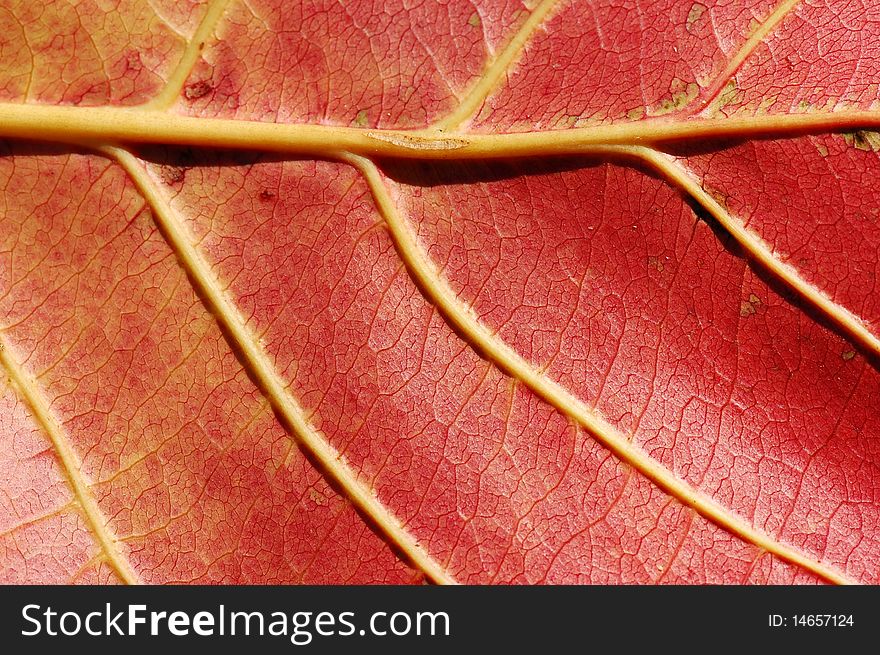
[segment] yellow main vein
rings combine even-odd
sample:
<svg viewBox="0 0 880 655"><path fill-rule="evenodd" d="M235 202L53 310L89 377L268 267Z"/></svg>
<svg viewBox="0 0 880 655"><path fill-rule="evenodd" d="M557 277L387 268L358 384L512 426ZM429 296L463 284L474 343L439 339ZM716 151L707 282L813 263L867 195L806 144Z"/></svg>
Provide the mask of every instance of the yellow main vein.
<svg viewBox="0 0 880 655"><path fill-rule="evenodd" d="M703 189L699 182L672 156L644 147L628 147L624 153L644 161L689 195L717 220L745 251L785 284L834 323L859 344L871 352L880 355L880 341L859 318L832 300L816 287L802 278L794 268L782 262L763 241L732 216L722 205Z"/></svg>
<svg viewBox="0 0 880 655"><path fill-rule="evenodd" d="M728 63L724 70L709 87L711 91L709 96L701 102L699 106L693 113L697 113L710 105L722 89L754 51L785 17L789 15L802 0L783 0L776 8L758 27Z"/></svg>
<svg viewBox="0 0 880 655"><path fill-rule="evenodd" d="M129 152L116 148L101 149L121 164L141 192L167 237L172 248L206 299L214 316L231 336L254 376L260 389L287 423L292 435L306 451L324 466L326 475L341 488L346 496L357 508L370 517L376 527L435 583L454 584L454 580L421 546L369 489L364 486L327 439L306 420L304 410L291 395L282 379L234 304L228 298L210 267L188 237L185 230L146 172Z"/></svg>
<svg viewBox="0 0 880 655"><path fill-rule="evenodd" d="M581 154L586 146L607 145L646 145L720 138L742 138L760 136L782 137L806 133L835 132L865 128L880 128L880 110L799 113L682 120L656 119L561 130L535 131L496 134L486 133L441 132L434 130L380 130L313 124L285 124L242 120L192 117L136 108L59 106L5 103L0 102L0 136L66 143L101 145L123 142L259 150L328 157L344 150L358 155L421 159L482 159Z"/></svg>
<svg viewBox="0 0 880 655"><path fill-rule="evenodd" d="M53 445L76 500L81 508L86 520L105 555L106 560L125 584L137 584L140 580L118 547L118 540L108 527L108 521L90 492L88 483L82 473L80 461L70 444L63 429L35 381L28 375L14 358L8 343L0 332L0 363L7 371L11 380Z"/></svg>
<svg viewBox="0 0 880 655"><path fill-rule="evenodd" d="M745 540L782 559L809 570L828 581L840 584L852 583L845 575L768 536L681 479L646 453L569 391L538 370L489 330L455 293L430 261L408 223L398 212L378 169L370 160L354 155L345 155L341 158L356 167L364 177L396 244L401 257L413 277L445 318L476 347L509 374L521 381L537 395L590 431L595 438L622 460L647 477L665 491L703 516ZM625 149L615 149L619 154L626 155Z"/></svg>
<svg viewBox="0 0 880 655"><path fill-rule="evenodd" d="M146 110L164 110L171 106L178 97L198 58L204 45L213 33L230 0L212 0L201 22L186 47L180 60L161 91L154 98L139 106Z"/></svg>
<svg viewBox="0 0 880 655"><path fill-rule="evenodd" d="M434 128L440 130L448 130L456 128L462 123L474 115L488 96L497 85L502 76L509 71L511 65L535 32L544 22L547 16L559 0L542 0L500 53L485 70L479 79L454 111L434 124Z"/></svg>

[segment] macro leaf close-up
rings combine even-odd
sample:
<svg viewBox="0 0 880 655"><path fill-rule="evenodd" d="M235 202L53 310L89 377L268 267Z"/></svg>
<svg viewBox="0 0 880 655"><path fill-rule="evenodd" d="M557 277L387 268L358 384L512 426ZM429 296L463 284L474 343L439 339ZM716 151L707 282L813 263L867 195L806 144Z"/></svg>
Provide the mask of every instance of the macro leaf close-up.
<svg viewBox="0 0 880 655"><path fill-rule="evenodd" d="M98 0L0 0L0 583L354 584L385 583L546 584L880 584L880 55L880 4L864 0Z"/></svg>

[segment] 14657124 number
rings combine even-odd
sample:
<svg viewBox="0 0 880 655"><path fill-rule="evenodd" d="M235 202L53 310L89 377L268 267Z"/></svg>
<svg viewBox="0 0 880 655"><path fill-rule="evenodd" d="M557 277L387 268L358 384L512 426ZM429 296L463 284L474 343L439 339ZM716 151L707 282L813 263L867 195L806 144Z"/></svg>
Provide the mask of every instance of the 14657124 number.
<svg viewBox="0 0 880 655"><path fill-rule="evenodd" d="M770 614L768 617L768 626L773 627L853 627L854 623L854 618L852 614L795 614L787 616L779 614Z"/></svg>

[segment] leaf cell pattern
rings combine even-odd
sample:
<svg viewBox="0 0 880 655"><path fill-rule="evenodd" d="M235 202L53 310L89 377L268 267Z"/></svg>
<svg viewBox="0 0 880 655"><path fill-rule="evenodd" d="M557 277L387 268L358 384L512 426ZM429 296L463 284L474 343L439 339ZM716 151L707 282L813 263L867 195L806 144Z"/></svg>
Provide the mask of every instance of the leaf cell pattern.
<svg viewBox="0 0 880 655"><path fill-rule="evenodd" d="M0 458L0 568L4 582L399 583L826 583L880 583L878 224L878 61L869 43L880 34L878 9L842 0L479 0L281 3L242 0L121 2L110 10L101 3L8 3L0 13L0 364Z"/></svg>

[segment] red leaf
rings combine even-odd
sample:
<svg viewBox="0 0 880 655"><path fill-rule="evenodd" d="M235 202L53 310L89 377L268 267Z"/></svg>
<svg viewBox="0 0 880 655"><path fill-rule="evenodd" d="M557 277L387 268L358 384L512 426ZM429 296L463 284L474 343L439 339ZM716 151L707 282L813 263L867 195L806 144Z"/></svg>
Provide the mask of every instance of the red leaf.
<svg viewBox="0 0 880 655"><path fill-rule="evenodd" d="M41 7L22 2L0 11L0 135L8 139L0 164L0 410L4 478L0 484L0 577L7 582L493 582L754 583L880 582L880 490L878 232L876 59L868 46L880 24L867 8L809 0L539 2L353 3L242 3L231 1Z"/></svg>

